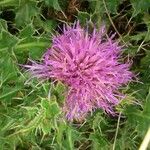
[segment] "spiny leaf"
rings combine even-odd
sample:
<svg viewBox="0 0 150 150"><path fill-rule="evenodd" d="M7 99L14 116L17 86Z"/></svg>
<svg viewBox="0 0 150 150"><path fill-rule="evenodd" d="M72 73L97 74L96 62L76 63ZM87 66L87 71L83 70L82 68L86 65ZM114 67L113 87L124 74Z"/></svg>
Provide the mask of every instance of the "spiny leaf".
<svg viewBox="0 0 150 150"><path fill-rule="evenodd" d="M131 3L133 7L134 11L133 12L133 16L135 16L140 13L147 12L150 7L150 1L148 0L131 0Z"/></svg>
<svg viewBox="0 0 150 150"><path fill-rule="evenodd" d="M31 23L32 21L32 17L39 15L39 10L37 6L36 8L36 2L32 1L31 0L29 4L29 1L27 4L26 2L21 4L16 14L16 16L15 21L18 26L24 26Z"/></svg>
<svg viewBox="0 0 150 150"><path fill-rule="evenodd" d="M17 44L18 40L18 38L6 31L2 31L0 34L1 34L0 37L0 51L5 50L9 49L7 48L12 48L13 47Z"/></svg>
<svg viewBox="0 0 150 150"><path fill-rule="evenodd" d="M59 1L57 0L45 0L45 4L52 7L57 10L60 11L62 10L59 4Z"/></svg>

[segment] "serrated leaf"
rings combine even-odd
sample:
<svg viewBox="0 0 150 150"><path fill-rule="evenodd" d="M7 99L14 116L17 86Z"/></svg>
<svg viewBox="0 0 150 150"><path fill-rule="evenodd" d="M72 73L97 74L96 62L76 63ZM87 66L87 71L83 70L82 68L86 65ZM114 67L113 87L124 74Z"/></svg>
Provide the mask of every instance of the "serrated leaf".
<svg viewBox="0 0 150 150"><path fill-rule="evenodd" d="M18 6L19 4L19 0L1 0L0 3L0 7L4 7L13 6Z"/></svg>
<svg viewBox="0 0 150 150"><path fill-rule="evenodd" d="M0 20L0 34L2 30L8 31L7 30L7 22L5 20L1 19Z"/></svg>
<svg viewBox="0 0 150 150"><path fill-rule="evenodd" d="M109 142L103 137L98 133L91 133L89 139L92 140L92 147L93 149L106 150L108 149Z"/></svg>
<svg viewBox="0 0 150 150"><path fill-rule="evenodd" d="M144 105L143 111L141 111L135 107L132 106L131 108L131 106L126 109L127 117L128 115L128 120L132 125L136 125L137 126L139 135L144 135L148 128L149 128L150 124L150 113L149 109L150 105L149 94L148 94L146 99L146 103Z"/></svg>
<svg viewBox="0 0 150 150"><path fill-rule="evenodd" d="M42 122L42 123L41 127L43 132L45 135L49 133L50 133L51 129L51 124L50 120L44 119Z"/></svg>
<svg viewBox="0 0 150 150"><path fill-rule="evenodd" d="M6 53L1 56L4 56L0 58L0 88L1 86L1 85L8 81L12 80L12 81L16 79L17 75L17 66L16 68L15 64L10 56Z"/></svg>
<svg viewBox="0 0 150 150"><path fill-rule="evenodd" d="M46 113L46 115L49 119L49 117L55 118L55 116L57 116L60 112L58 104L54 101L51 101L51 102L46 99L42 99L41 104L41 106L45 109Z"/></svg>
<svg viewBox="0 0 150 150"><path fill-rule="evenodd" d="M121 2L121 0L112 0L114 1L110 0L107 0L106 2L107 8L109 11L109 12L113 14L117 14L117 8L118 6Z"/></svg>
<svg viewBox="0 0 150 150"><path fill-rule="evenodd" d="M16 36L13 35L6 31L2 31L1 33L0 40L0 51L3 50L14 47L18 41L18 37L17 39Z"/></svg>
<svg viewBox="0 0 150 150"><path fill-rule="evenodd" d="M148 0L131 0L131 3L134 10L133 13L133 17L134 17L138 14L140 13L147 12L150 7L150 1Z"/></svg>
<svg viewBox="0 0 150 150"><path fill-rule="evenodd" d="M59 1L57 0L45 0L45 4L48 6L50 6L59 11L61 11L62 10L59 4Z"/></svg>
<svg viewBox="0 0 150 150"><path fill-rule="evenodd" d="M36 128L40 125L44 118L44 113L43 115L44 112L43 111L39 111L39 114L36 115L34 119L33 119L22 129L16 132L18 133L22 133L32 130Z"/></svg>
<svg viewBox="0 0 150 150"><path fill-rule="evenodd" d="M16 14L15 21L18 26L24 26L31 23L32 17L37 16L39 14L39 10L36 6L36 2L30 1L30 2L20 5L20 6Z"/></svg>
<svg viewBox="0 0 150 150"><path fill-rule="evenodd" d="M8 104L11 100L12 96L12 95L16 93L16 92L20 90L20 88L16 87L15 88L9 87L4 87L3 90L0 95L0 100L5 101L6 103L6 100Z"/></svg>
<svg viewBox="0 0 150 150"><path fill-rule="evenodd" d="M48 32L52 32L53 28L54 30L55 22L52 20L45 20L47 21L43 22L42 26L45 31Z"/></svg>
<svg viewBox="0 0 150 150"><path fill-rule="evenodd" d="M103 15L105 13L106 9L107 8L107 10L110 12L108 13L117 14L117 8L122 1L118 0L112 0L114 1L110 0L101 1L99 0L91 0L93 1L89 0L90 4L91 2L91 7L93 7L93 10L94 8L96 13L99 12L99 14ZM105 7L106 5L106 8Z"/></svg>
<svg viewBox="0 0 150 150"><path fill-rule="evenodd" d="M35 30L32 24L28 24L26 27L21 30L19 34L19 38L26 38L30 37L34 34Z"/></svg>
<svg viewBox="0 0 150 150"><path fill-rule="evenodd" d="M88 21L90 20L90 14L86 12L79 11L78 14L78 19L82 25L85 25L87 22Z"/></svg>
<svg viewBox="0 0 150 150"><path fill-rule="evenodd" d="M18 44L17 46L16 44L15 50L14 50L16 54L20 54L24 55L23 52L29 52L30 57L33 59L40 59L47 47L48 48L50 46L50 42L49 39L48 39L41 37L31 36L33 37L29 37L21 40Z"/></svg>

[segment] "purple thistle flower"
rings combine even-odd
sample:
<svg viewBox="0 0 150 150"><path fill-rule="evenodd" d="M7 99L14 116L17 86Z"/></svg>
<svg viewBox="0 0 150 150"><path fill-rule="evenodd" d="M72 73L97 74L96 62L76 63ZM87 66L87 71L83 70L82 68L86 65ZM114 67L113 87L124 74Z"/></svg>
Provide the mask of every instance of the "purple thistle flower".
<svg viewBox="0 0 150 150"><path fill-rule="evenodd" d="M38 64L35 62L33 62L32 66L27 66L34 77L45 79L53 78L53 79L61 81L68 86L68 92L66 96L66 100L63 109L65 113L68 120L80 120L85 118L88 112L91 112L96 109L99 108L103 109L106 113L114 114L113 107L118 104L120 100L124 97L119 91L119 89L123 84L127 84L132 78L132 74L129 70L130 64L126 63L122 63L119 61L122 47L117 44L119 43L112 39L113 37L108 37L105 33L105 27L101 27L98 31L94 29L91 35L88 31L80 27L79 22L77 22L72 27L68 26L63 28L63 34L54 36L53 38L52 45L43 56L43 64Z"/></svg>

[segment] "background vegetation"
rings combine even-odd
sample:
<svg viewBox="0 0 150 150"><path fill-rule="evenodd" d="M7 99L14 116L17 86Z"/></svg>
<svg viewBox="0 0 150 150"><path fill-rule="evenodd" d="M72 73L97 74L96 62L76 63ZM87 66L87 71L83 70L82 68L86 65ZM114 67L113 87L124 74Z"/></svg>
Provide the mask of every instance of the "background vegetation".
<svg viewBox="0 0 150 150"><path fill-rule="evenodd" d="M147 131L150 125L150 0L0 0L0 150L72 150L76 149L81 150L137 150L142 142ZM42 55L51 44L51 33L61 32L60 28L64 22L71 23L78 18L84 26L89 19L91 27L95 24L98 26L104 22L107 26L108 33L116 32L116 38L127 47L124 52L124 57L133 61L132 69L139 79L139 82L130 83L127 87L121 90L128 95L126 99L122 101L120 105L116 107L119 115L115 117L109 116L98 110L88 117L85 122L76 122L70 123L65 120L60 110L64 100L63 92L66 88L61 83L53 84L48 81L44 83L40 83L36 79L28 81L29 77L19 64L27 64L29 59L40 60Z"/></svg>

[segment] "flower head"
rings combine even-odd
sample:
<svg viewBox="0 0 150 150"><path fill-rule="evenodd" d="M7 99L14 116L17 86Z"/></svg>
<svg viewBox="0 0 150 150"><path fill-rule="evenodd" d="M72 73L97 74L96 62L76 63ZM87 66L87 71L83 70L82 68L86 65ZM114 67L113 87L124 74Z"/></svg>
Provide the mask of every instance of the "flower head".
<svg viewBox="0 0 150 150"><path fill-rule="evenodd" d="M122 47L115 41L110 37L106 36L105 31L105 27L101 27L98 31L95 28L91 34L80 26L79 22L77 22L72 27L68 26L63 28L63 34L54 36L53 38L52 45L43 56L43 63L39 64L33 62L32 66L28 66L30 71L34 77L45 79L53 78L57 80L61 81L68 86L68 92L66 96L66 100L63 109L66 115L69 120L77 119L79 120L85 118L88 112L91 112L96 109L99 108L103 109L106 113L114 114L113 107L118 104L123 97L123 95L119 92L119 88L124 84L128 83L132 78L132 74L129 70L129 63L121 63L119 60Z"/></svg>

